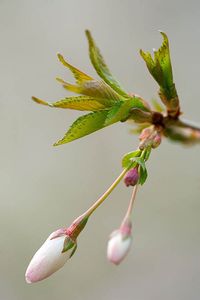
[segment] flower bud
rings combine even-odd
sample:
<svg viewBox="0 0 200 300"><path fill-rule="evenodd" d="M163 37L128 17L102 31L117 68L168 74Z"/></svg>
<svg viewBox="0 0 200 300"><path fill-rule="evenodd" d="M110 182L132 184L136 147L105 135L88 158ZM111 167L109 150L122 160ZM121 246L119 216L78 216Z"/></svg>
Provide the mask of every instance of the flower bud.
<svg viewBox="0 0 200 300"><path fill-rule="evenodd" d="M107 249L107 256L108 260L116 265L120 264L121 262L125 257L130 249L132 240L131 233L131 223L127 224L125 224L120 227L121 228L117 230L112 233L108 242Z"/></svg>
<svg viewBox="0 0 200 300"><path fill-rule="evenodd" d="M154 127L153 126L149 126L149 127L144 128L141 133L139 137L140 141L146 140L147 139L152 135Z"/></svg>
<svg viewBox="0 0 200 300"><path fill-rule="evenodd" d="M139 149L143 150L144 149L148 147L156 148L160 145L161 141L161 133L159 129L160 128L155 128L155 126L151 126L144 129L143 130L140 135L140 141L141 141L139 145Z"/></svg>
<svg viewBox="0 0 200 300"><path fill-rule="evenodd" d="M131 169L126 173L126 174L124 178L124 182L127 187L131 185L131 186L135 186L137 183L139 179L139 177L138 168L136 167Z"/></svg>
<svg viewBox="0 0 200 300"><path fill-rule="evenodd" d="M157 132L154 137L153 140L152 144L152 148L157 148L160 144L162 139L161 138L161 134Z"/></svg>
<svg viewBox="0 0 200 300"><path fill-rule="evenodd" d="M74 253L77 247L76 241L72 240L68 234L67 236L67 228L61 228L51 234L40 248L35 254L32 259L26 271L25 276L27 283L32 283L40 281L48 277L61 268L66 262Z"/></svg>
<svg viewBox="0 0 200 300"><path fill-rule="evenodd" d="M26 271L25 275L27 283L32 283L43 280L51 275L62 267L66 262L74 254L77 247L77 243L76 240L78 236L85 226L88 220L88 215L83 214L76 219L68 228L61 228L51 234L40 248L35 254L32 259Z"/></svg>

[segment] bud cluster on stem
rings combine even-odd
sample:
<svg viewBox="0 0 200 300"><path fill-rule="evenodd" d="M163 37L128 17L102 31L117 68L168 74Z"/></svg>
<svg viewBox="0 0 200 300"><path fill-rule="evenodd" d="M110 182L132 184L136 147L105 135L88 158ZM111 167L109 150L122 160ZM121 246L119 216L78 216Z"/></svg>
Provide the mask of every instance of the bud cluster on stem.
<svg viewBox="0 0 200 300"><path fill-rule="evenodd" d="M162 127L157 126L153 125L152 125L148 127L144 129L143 129L139 137L140 141L139 148L142 150L148 147L156 148L160 145L162 137L161 135L162 133Z"/></svg>

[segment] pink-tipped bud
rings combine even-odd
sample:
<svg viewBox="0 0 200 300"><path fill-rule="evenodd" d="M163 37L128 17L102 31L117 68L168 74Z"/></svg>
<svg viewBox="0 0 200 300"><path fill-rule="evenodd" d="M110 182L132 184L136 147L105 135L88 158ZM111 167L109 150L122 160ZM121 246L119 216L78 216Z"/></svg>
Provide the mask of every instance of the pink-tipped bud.
<svg viewBox="0 0 200 300"><path fill-rule="evenodd" d="M32 259L26 271L25 276L27 283L32 283L40 281L48 277L61 268L72 255L75 251L77 246L76 241L73 241L67 234L67 228L61 228L51 234L44 243L35 254Z"/></svg>
<svg viewBox="0 0 200 300"><path fill-rule="evenodd" d="M141 143L140 141L139 148L142 150L148 147L157 148L160 144L162 139L160 129L155 127L156 126L151 126L144 129L143 130L140 135L140 138L139 136Z"/></svg>
<svg viewBox="0 0 200 300"><path fill-rule="evenodd" d="M85 226L89 217L82 215L75 220L68 228L61 228L51 234L35 254L32 259L26 271L25 276L27 283L32 283L40 281L48 277L61 268L65 264L68 259L72 257L77 247L77 243L76 240L78 236Z"/></svg>
<svg viewBox="0 0 200 300"><path fill-rule="evenodd" d="M120 264L123 259L125 258L128 253L130 249L132 240L131 233L131 225L130 223L122 226L117 230L112 233L108 242L107 249L107 258L108 260L116 265Z"/></svg>
<svg viewBox="0 0 200 300"><path fill-rule="evenodd" d="M152 148L157 148L160 144L162 140L161 135L161 134L157 132L155 135L154 139L153 137Z"/></svg>
<svg viewBox="0 0 200 300"><path fill-rule="evenodd" d="M137 169L136 167L131 169L130 169L126 174L124 178L124 182L127 187L131 185L131 186L135 186L137 183L139 179L138 167Z"/></svg>
<svg viewBox="0 0 200 300"><path fill-rule="evenodd" d="M155 128L153 126L149 126L149 127L144 128L141 133L139 137L140 141L141 141L145 140L149 138L153 132L153 128Z"/></svg>

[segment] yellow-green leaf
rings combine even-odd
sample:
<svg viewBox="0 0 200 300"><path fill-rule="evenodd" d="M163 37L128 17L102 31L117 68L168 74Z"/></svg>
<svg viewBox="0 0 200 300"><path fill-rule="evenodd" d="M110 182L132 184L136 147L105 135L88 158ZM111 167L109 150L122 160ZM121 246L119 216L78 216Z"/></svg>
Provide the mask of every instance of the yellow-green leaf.
<svg viewBox="0 0 200 300"><path fill-rule="evenodd" d="M126 121L128 117L129 119L130 113L132 108L137 108L146 111L146 109L140 99L136 97L133 97L126 100L127 101L122 101L118 103L115 104L109 112L105 122L105 125L109 125L119 121Z"/></svg>
<svg viewBox="0 0 200 300"><path fill-rule="evenodd" d="M179 101L175 85L173 81L173 76L170 55L169 44L167 36L165 33L161 32L163 38L163 42L161 46L158 50L154 50L154 60L150 53L140 50L140 53L146 64L149 71L153 77L158 83L160 87L160 91L159 93L160 97L163 102L167 107L169 112L171 111L175 116L179 109Z"/></svg>
<svg viewBox="0 0 200 300"><path fill-rule="evenodd" d="M104 109L110 107L110 102L106 99L100 99L88 96L79 96L75 97L68 97L60 100L53 103L50 103L40 99L33 97L31 98L36 102L40 104L45 105L52 107L67 109L71 109L83 111L95 111Z"/></svg>
<svg viewBox="0 0 200 300"><path fill-rule="evenodd" d="M67 132L62 139L55 143L54 146L56 146L67 143L85 136L94 132L106 126L104 125L108 112L108 110L102 110L100 111L96 111L80 117L73 123Z"/></svg>
<svg viewBox="0 0 200 300"><path fill-rule="evenodd" d="M151 53L140 50L140 53L146 63L147 67L154 78L162 88L167 88L172 86L173 84L173 78L171 62L170 58L169 45L168 39L166 34L162 32L161 33L163 37L163 42L161 46L158 50L154 50L154 60L150 54Z"/></svg>
<svg viewBox="0 0 200 300"><path fill-rule="evenodd" d="M93 78L81 71L67 62L62 55L58 53L57 55L59 60L60 60L60 62L72 72L76 80L76 82L80 84L85 82L88 81L93 80Z"/></svg>
<svg viewBox="0 0 200 300"><path fill-rule="evenodd" d="M132 162L133 162L135 157L139 157L140 156L142 151L139 149L134 151L133 151L125 154L122 159L122 167L124 168L128 168L130 165L132 168L131 163Z"/></svg>
<svg viewBox="0 0 200 300"><path fill-rule="evenodd" d="M86 30L86 35L88 40L89 46L89 52L91 61L96 71L101 78L113 89L118 93L123 96L125 97L129 96L127 94L122 88L118 82L112 75L104 60L104 59L99 49L96 45L94 40L89 30Z"/></svg>
<svg viewBox="0 0 200 300"><path fill-rule="evenodd" d="M110 100L110 103L113 103L117 101L120 101L122 97L119 95L108 86L105 82L101 81L91 80L92 81L87 81L79 85L74 85L64 81L63 79L57 78L57 82L58 81L62 84L64 88L72 92L98 98L101 98Z"/></svg>

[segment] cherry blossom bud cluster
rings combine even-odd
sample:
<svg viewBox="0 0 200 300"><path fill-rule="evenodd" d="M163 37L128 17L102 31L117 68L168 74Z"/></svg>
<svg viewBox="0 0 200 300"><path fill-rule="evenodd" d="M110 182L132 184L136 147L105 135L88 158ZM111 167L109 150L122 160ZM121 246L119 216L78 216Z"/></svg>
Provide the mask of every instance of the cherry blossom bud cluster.
<svg viewBox="0 0 200 300"><path fill-rule="evenodd" d="M160 144L162 139L160 130L158 129L153 125L153 126L148 127L142 130L142 131L139 138L140 140L139 148L142 150L148 147L157 148Z"/></svg>

